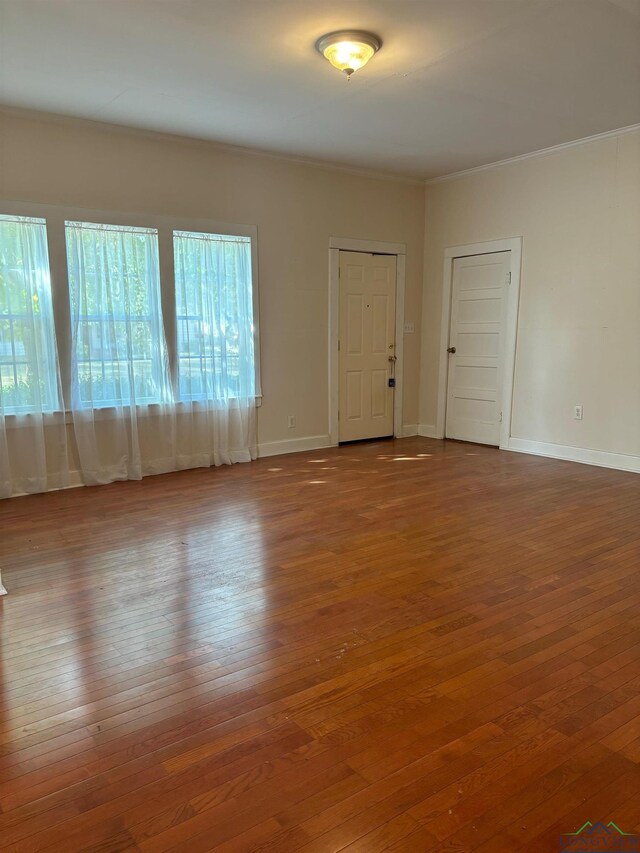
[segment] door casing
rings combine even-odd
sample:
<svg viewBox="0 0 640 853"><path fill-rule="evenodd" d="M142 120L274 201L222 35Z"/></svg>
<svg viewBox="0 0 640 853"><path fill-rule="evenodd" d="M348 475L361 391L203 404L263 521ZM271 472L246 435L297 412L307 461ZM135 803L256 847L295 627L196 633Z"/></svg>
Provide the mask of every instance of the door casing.
<svg viewBox="0 0 640 853"><path fill-rule="evenodd" d="M499 449L507 449L511 432L514 375L517 337L518 314L522 251L522 236L446 248L444 262L440 339L436 438L445 438L448 370L448 355L446 351L449 343L453 271L453 259L462 257L511 251L511 282L508 290L505 329L504 367L502 390L502 406L503 416L500 433Z"/></svg>
<svg viewBox="0 0 640 853"><path fill-rule="evenodd" d="M340 251L350 251L392 255L396 255L396 362L395 369L396 385L394 395L394 437L402 437L403 355L405 278L406 264L406 244L381 241L372 241L353 238L331 237L329 245L329 297L328 350L329 354L328 375L328 391L329 431L330 445L337 445L339 441L339 355L338 350L339 328L339 259Z"/></svg>

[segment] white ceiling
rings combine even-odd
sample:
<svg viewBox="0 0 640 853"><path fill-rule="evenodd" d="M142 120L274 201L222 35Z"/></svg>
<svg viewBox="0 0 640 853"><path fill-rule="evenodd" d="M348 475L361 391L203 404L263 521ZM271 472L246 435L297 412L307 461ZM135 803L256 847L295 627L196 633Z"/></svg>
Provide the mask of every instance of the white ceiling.
<svg viewBox="0 0 640 853"><path fill-rule="evenodd" d="M0 100L6 104L174 133L409 176L434 177L640 122L640 0L0 0ZM379 54L349 82L314 51L314 40L329 30L355 27L373 30L385 42Z"/></svg>

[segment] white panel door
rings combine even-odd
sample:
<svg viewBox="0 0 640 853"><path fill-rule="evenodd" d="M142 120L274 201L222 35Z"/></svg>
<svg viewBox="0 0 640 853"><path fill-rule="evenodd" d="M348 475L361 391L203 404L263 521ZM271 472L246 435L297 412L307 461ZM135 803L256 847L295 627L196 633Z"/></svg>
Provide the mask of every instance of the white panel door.
<svg viewBox="0 0 640 853"><path fill-rule="evenodd" d="M389 379L393 374L395 344L396 256L340 251L339 346L339 441L348 441L389 436L393 435L393 388L389 387Z"/></svg>
<svg viewBox="0 0 640 853"><path fill-rule="evenodd" d="M446 419L446 437L491 445L499 445L502 416L502 392L504 365L504 340L511 253L508 251L453 259L453 281L448 360L448 389Z"/></svg>

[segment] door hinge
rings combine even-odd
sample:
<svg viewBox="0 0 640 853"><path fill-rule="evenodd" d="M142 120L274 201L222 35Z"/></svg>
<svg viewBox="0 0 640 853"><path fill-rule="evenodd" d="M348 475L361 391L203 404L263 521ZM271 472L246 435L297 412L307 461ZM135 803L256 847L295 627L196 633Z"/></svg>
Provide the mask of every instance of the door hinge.
<svg viewBox="0 0 640 853"><path fill-rule="evenodd" d="M338 340L338 344L337 348L339 352L340 350L340 340Z"/></svg>
<svg viewBox="0 0 640 853"><path fill-rule="evenodd" d="M507 274L506 283L508 285L512 284L511 283L512 278L512 274L510 270Z"/></svg>
<svg viewBox="0 0 640 853"><path fill-rule="evenodd" d="M503 421L503 414L504 413L500 412L499 417L499 422L502 423Z"/></svg>

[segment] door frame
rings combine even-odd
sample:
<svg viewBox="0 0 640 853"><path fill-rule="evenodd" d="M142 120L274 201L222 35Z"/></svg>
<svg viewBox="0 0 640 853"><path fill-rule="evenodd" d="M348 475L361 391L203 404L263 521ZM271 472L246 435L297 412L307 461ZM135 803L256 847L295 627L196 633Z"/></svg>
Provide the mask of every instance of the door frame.
<svg viewBox="0 0 640 853"><path fill-rule="evenodd" d="M348 251L389 255L396 255L396 317L395 330L396 354L393 429L394 437L402 437L403 360L404 309L406 266L406 244L399 243L338 237L330 237L329 246L329 306L328 329L328 393L329 437L331 447L339 444L339 353L338 349L339 327L339 295L340 291L339 268L340 251Z"/></svg>
<svg viewBox="0 0 640 853"><path fill-rule="evenodd" d="M505 324L504 349L504 364L502 394L502 418L499 449L507 449L511 433L512 409L521 271L522 249L522 237L508 238L445 248L442 296L442 313L441 317L436 437L441 439L445 438L448 376L448 360L446 356L446 350L449 344L453 274L453 263L456 258L507 251L511 251L511 280L508 291L508 300Z"/></svg>

